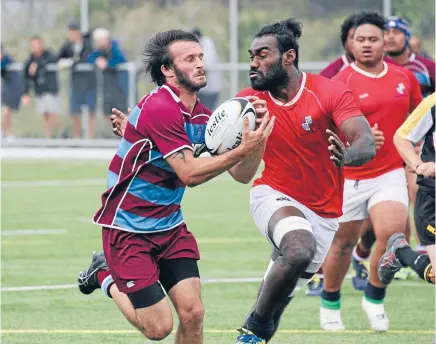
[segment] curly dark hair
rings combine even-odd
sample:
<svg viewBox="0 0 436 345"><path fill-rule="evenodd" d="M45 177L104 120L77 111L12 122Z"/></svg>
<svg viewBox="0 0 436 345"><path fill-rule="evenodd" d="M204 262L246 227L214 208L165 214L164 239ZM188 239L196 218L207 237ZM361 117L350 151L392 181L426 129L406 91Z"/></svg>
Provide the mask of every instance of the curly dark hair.
<svg viewBox="0 0 436 345"><path fill-rule="evenodd" d="M386 27L386 21L384 17L380 14L378 12L372 11L363 11L356 16L355 21L355 26L356 28L362 25L367 24L371 24L381 29L379 30L385 31Z"/></svg>
<svg viewBox="0 0 436 345"><path fill-rule="evenodd" d="M347 17L344 21L341 26L341 41L343 46L345 47L345 44L347 40L349 31L353 28L355 27L357 14L352 14L351 16Z"/></svg>
<svg viewBox="0 0 436 345"><path fill-rule="evenodd" d="M150 76L153 82L160 86L165 83L165 77L161 70L162 64L166 69L173 65L173 59L168 49L171 44L177 41L186 41L199 42L197 37L192 33L181 30L170 30L168 31L156 33L147 43L143 51L143 62L144 62L146 71Z"/></svg>
<svg viewBox="0 0 436 345"><path fill-rule="evenodd" d="M302 24L294 19L292 18L286 20L280 21L263 27L254 37L259 37L263 36L270 35L276 36L278 43L278 47L281 53L283 53L291 49L295 50L296 54L296 58L294 62L294 66L298 68L299 50L298 40L302 34Z"/></svg>

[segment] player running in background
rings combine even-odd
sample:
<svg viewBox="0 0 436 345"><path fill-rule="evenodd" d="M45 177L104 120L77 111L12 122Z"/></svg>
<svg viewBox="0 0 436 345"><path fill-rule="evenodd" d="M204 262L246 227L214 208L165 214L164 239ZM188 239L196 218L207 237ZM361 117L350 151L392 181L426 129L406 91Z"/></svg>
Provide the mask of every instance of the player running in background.
<svg viewBox="0 0 436 345"><path fill-rule="evenodd" d="M352 41L354 33L355 27L355 22L356 14L353 14L345 19L341 26L341 40L344 50L344 54L339 57L332 62L325 68L319 74L327 78L332 78L338 73L348 66L354 59L352 52Z"/></svg>
<svg viewBox="0 0 436 345"><path fill-rule="evenodd" d="M425 96L435 91L435 65L434 61L417 55L410 51L409 41L411 36L408 22L399 17L389 17L386 22L385 47L385 52L387 56L385 60L399 65L412 71L420 84L422 95ZM371 252L371 248L375 241L375 237L370 222L366 227L359 244L357 245L353 255L353 265L358 272L363 272L365 268L362 262L368 259ZM408 192L410 203L414 209L416 197L418 187L416 183L416 175L413 170L413 167L406 166L406 173L408 185ZM407 224L406 233L406 238L409 239L411 233L417 234L415 224L412 216ZM400 270L395 277L406 279L411 270ZM419 239L417 239L417 251L421 253L425 253L425 248L419 245ZM366 276L362 273L360 277L360 286L364 286L366 282L362 279ZM419 154L420 140L415 147L417 157Z"/></svg>
<svg viewBox="0 0 436 345"><path fill-rule="evenodd" d="M319 74L327 78L332 78L338 73L348 66L354 59L351 49L352 47L352 40L355 28L355 19L356 15L354 14L345 19L341 26L341 31L340 36L343 48L344 48L344 54L339 57L332 62L325 68ZM306 293L309 296L320 296L322 291L323 285L323 278L322 266L314 276L312 280L308 283Z"/></svg>
<svg viewBox="0 0 436 345"><path fill-rule="evenodd" d="M414 170L417 175L418 189L415 208L415 221L420 241L426 248L428 255L417 252L411 249L404 235L400 233L392 235L387 244L387 251L380 260L378 267L378 273L381 281L385 284L391 283L395 273L405 266L412 268L421 278L430 283L435 284L435 278L436 257L435 246L435 146L436 142L435 129L435 115L436 95L434 92L421 103L398 130L394 137L394 143L401 156ZM422 139L424 138L420 157L416 156L413 145Z"/></svg>
<svg viewBox="0 0 436 345"><path fill-rule="evenodd" d="M238 338L238 343L260 343L270 341L278 327L280 316L292 298L312 277L322 264L338 227L337 219L342 213L342 191L343 187L342 166L359 166L370 160L375 154L374 143L370 127L359 109L351 92L343 83L300 71L298 67L299 53L298 39L301 35L301 24L291 19L265 26L258 32L250 48L250 77L252 88L243 91L238 96L253 94L266 101L269 111L277 117L273 133L267 143L263 157L265 167L260 178L255 181L250 194L250 211L259 230L273 246L275 250L262 282L255 305L249 314ZM253 176L262 158L259 154L257 163L246 176ZM344 139L351 144L347 147L342 143Z"/></svg>
<svg viewBox="0 0 436 345"><path fill-rule="evenodd" d="M94 223L102 226L104 255L94 255L90 267L79 275L79 287L82 293L89 294L99 287L112 297L129 322L151 340L161 340L171 333L173 326L173 318L169 303L165 297L167 293L179 317L179 324L175 339L176 343L201 343L203 339L203 307L200 296L200 282L197 262L200 258L196 240L185 224L180 206L185 188L199 185L232 168L237 172L238 168L250 163L250 154L262 149L275 123L263 106L263 121L256 131L248 131L248 121L244 122L242 142L236 149L215 157L205 158L194 158L193 145L204 144L205 127L210 113L197 99L197 91L207 84L202 50L195 35L177 29L156 34L148 43L144 51L146 70L158 87L143 98L131 113L117 152L110 164L107 180L108 190L102 195L102 206L94 217Z"/></svg>
<svg viewBox="0 0 436 345"><path fill-rule="evenodd" d="M356 61L334 78L343 82L353 91L361 109L372 127L376 124L385 137L376 137L376 146L378 140L378 149L374 159L361 167L344 167L345 177L343 215L339 220L340 226L323 266L324 272L324 287L321 298L320 319L321 328L327 330L340 330L344 329L340 313L341 299L340 290L351 260L352 250L358 239L360 227L365 219L370 218L373 225L377 241L371 260L370 280L365 289L362 306L367 315L372 329L378 331L386 331L389 326L389 321L384 309L383 301L386 293L386 287L378 280L377 269L378 261L385 251L387 241L392 234L405 231L408 214L408 200L406 179L402 160L395 148L392 139L396 131L405 120L407 116L422 100L418 83L408 70L383 62L383 38L385 27L385 19L376 12L362 12L356 19L356 28L353 40L353 53Z"/></svg>
<svg viewBox="0 0 436 345"><path fill-rule="evenodd" d="M394 143L400 155L414 171L417 176L418 189L415 210L415 221L420 241L425 247L428 255L413 251L402 233L395 234L388 240L387 251L382 257L378 266L378 273L381 281L385 284L391 283L395 273L405 266L412 268L420 277L430 283L435 284L435 273L434 268L436 267L435 236L435 146L436 142L435 129L435 116L436 94L434 93L429 96L418 106L401 127L397 131L394 137ZM421 154L417 158L413 145L422 139L424 138Z"/></svg>

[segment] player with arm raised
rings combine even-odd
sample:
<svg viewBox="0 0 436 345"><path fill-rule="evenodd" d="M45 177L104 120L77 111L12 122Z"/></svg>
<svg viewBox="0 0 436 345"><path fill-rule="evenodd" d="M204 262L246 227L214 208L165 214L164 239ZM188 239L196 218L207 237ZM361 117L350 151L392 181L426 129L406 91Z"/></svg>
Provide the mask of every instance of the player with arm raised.
<svg viewBox="0 0 436 345"><path fill-rule="evenodd" d="M422 99L417 81L410 74L408 70L383 61L383 39L385 24L384 18L376 12L363 12L356 19L356 29L353 40L353 54L357 60L334 78L348 85L356 98L360 107L372 127L376 124L383 133L385 139L373 160L359 167L345 167L345 177L343 215L339 220L340 226L323 266L324 274L324 286L321 298L320 321L321 328L327 330L340 330L344 329L340 314L340 290L351 260L352 250L357 241L362 222L369 218L372 222L377 240L376 247L371 257L370 281L366 286L362 306L367 315L372 329L376 331L386 331L389 326L389 321L385 312L383 302L386 292L386 286L379 281L377 274L378 261L385 251L387 241L392 234L398 232L404 233L408 216L408 200L406 179L402 160L395 148L392 139L396 131L405 120L409 112L415 108Z"/></svg>
<svg viewBox="0 0 436 345"><path fill-rule="evenodd" d="M385 284L391 283L395 274L402 267L411 267L422 279L435 285L435 270L436 265L435 238L435 146L436 142L435 129L435 116L436 94L434 93L429 96L418 106L401 127L397 131L394 137L394 143L399 153L406 163L412 167L417 177L418 189L415 207L415 221L420 242L425 246L427 254L420 253L411 249L403 233L395 233L389 240L387 244L387 251L380 260L378 266L379 279ZM413 145L424 138L421 155L417 157Z"/></svg>
<svg viewBox="0 0 436 345"><path fill-rule="evenodd" d="M270 263L260 288L257 300L243 327L238 342L243 343L260 343L271 339L278 327L280 316L294 295L307 283L322 264L338 227L337 217L341 216L343 180L341 167L345 165L362 165L375 155L374 141L368 123L358 108L353 95L343 83L300 71L298 67L299 48L298 39L301 35L301 24L291 19L264 27L256 36L249 50L250 58L250 77L252 88L245 89L236 96L246 97L252 94L265 101L269 110L276 118L273 134L269 137L267 145L253 154L252 160L237 164L229 170L234 179L241 182L248 182L257 170L263 157L265 168L260 179L255 180L250 196L250 210L258 228L274 248ZM112 118L115 132L122 135L127 117L115 110ZM342 142L343 138L351 144L346 148Z"/></svg>
<svg viewBox="0 0 436 345"><path fill-rule="evenodd" d="M276 119L274 130L266 145L263 155L265 167L260 178L255 180L250 196L250 211L259 230L275 249L260 288L257 300L244 325L240 330L239 343L258 343L270 341L278 327L280 316L292 297L307 283L322 264L338 227L337 217L341 216L343 179L341 167L345 165L362 165L375 155L374 142L369 125L359 109L351 92L343 83L312 74L301 72L298 67L299 55L298 39L301 35L301 24L292 19L265 26L258 32L249 50L250 58L250 77L252 89L243 90L238 96L253 94L267 102L267 107ZM254 174L258 167L240 164L229 170L237 181L241 176ZM345 147L342 140L347 140L351 146ZM260 162L262 155L259 151L256 163Z"/></svg>
<svg viewBox="0 0 436 345"><path fill-rule="evenodd" d="M201 343L203 339L203 307L200 297L200 282L197 262L200 258L196 240L185 224L180 204L186 186L192 187L201 184L222 173L264 146L274 124L267 111L262 106L264 116L257 130L250 132L245 121L241 144L235 149L218 156L206 158L194 158L193 145L204 144L205 129L210 113L197 99L197 91L206 85L206 76L204 68L203 52L195 35L179 30L158 33L148 42L144 51L146 68L157 88L145 96L131 112L116 154L110 164L107 179L107 190L102 196L102 206L94 216L94 223L102 226L104 255L94 255L90 267L79 275L79 289L85 294L89 294L99 287L114 300L130 323L151 340L161 340L171 333L173 326L172 312L165 296L166 291L180 319L175 339L176 343Z"/></svg>

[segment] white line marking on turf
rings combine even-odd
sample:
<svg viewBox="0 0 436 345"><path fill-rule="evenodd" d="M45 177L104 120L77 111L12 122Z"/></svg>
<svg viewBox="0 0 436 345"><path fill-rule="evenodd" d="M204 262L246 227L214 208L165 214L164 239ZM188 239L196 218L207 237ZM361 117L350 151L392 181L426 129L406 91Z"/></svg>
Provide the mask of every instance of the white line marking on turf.
<svg viewBox="0 0 436 345"><path fill-rule="evenodd" d="M68 230L64 229L28 229L24 230L4 230L0 231L0 233L2 237L7 236L19 236L38 235L47 235L60 234L64 234L68 232Z"/></svg>
<svg viewBox="0 0 436 345"><path fill-rule="evenodd" d="M28 181L10 181L2 182L1 185L2 188L26 188L37 187L35 188L42 187L58 187L81 186L102 186L106 184L106 179L76 179L74 180L50 180Z"/></svg>
<svg viewBox="0 0 436 345"><path fill-rule="evenodd" d="M32 291L57 290L66 289L70 289L77 288L77 284L64 284L62 285L54 285L32 286L4 287L1 288L1 292L9 292ZM248 283L262 282L262 278L212 278L208 279L201 279L202 284L225 284L229 283L233 284ZM401 286L416 287L433 287L433 285L423 282L413 282L405 281L401 283ZM352 275L349 275L345 278L350 279Z"/></svg>
<svg viewBox="0 0 436 345"><path fill-rule="evenodd" d="M0 334L138 334L138 331L133 329L119 330L82 330L74 329L76 330L60 329L25 329L23 330L15 329L9 330L1 330ZM330 334L328 335L337 334L369 334L378 335L379 333L369 330L347 330L331 332L322 330L316 330L312 329L300 330L278 330L277 333L294 334ZM389 330L385 333L392 334L408 334L431 335L435 334L435 330ZM202 332L212 334L237 333L237 330L233 329L209 329ZM177 333L174 330L172 334Z"/></svg>
<svg viewBox="0 0 436 345"><path fill-rule="evenodd" d="M49 290L53 290L68 289L77 288L77 284L65 284L63 285L56 285L36 286L30 286L10 287L3 287L1 288L1 292L11 292L28 291Z"/></svg>

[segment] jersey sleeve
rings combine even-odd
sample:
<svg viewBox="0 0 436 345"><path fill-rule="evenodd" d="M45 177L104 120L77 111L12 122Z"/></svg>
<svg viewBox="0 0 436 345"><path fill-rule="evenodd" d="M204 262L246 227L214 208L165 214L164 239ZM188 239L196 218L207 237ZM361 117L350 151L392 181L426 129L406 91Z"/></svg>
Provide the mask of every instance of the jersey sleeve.
<svg viewBox="0 0 436 345"><path fill-rule="evenodd" d="M243 97L252 96L259 92L255 90L250 87L249 87L241 90L237 93L235 97Z"/></svg>
<svg viewBox="0 0 436 345"><path fill-rule="evenodd" d="M333 91L331 98L331 103L330 110L333 120L338 128L344 121L350 118L360 116L364 116L360 110L352 93L345 84L343 84L339 81L335 81L336 87Z"/></svg>
<svg viewBox="0 0 436 345"><path fill-rule="evenodd" d="M409 112L412 112L422 101L422 95L420 85L414 74L414 73L409 70L405 69L406 70L410 80L411 86L410 103L410 107Z"/></svg>
<svg viewBox="0 0 436 345"><path fill-rule="evenodd" d="M415 144L419 142L423 138L433 125L433 120L431 112L431 108L435 106L436 100L436 95L434 92L433 94L424 99L412 113L403 124L397 131L396 134L402 138L410 141Z"/></svg>
<svg viewBox="0 0 436 345"><path fill-rule="evenodd" d="M144 126L146 126L146 131L162 155L164 159L176 152L185 148L193 150L192 146L185 129L183 115L178 107L164 106L150 106L142 108L137 130L142 134L144 134Z"/></svg>

